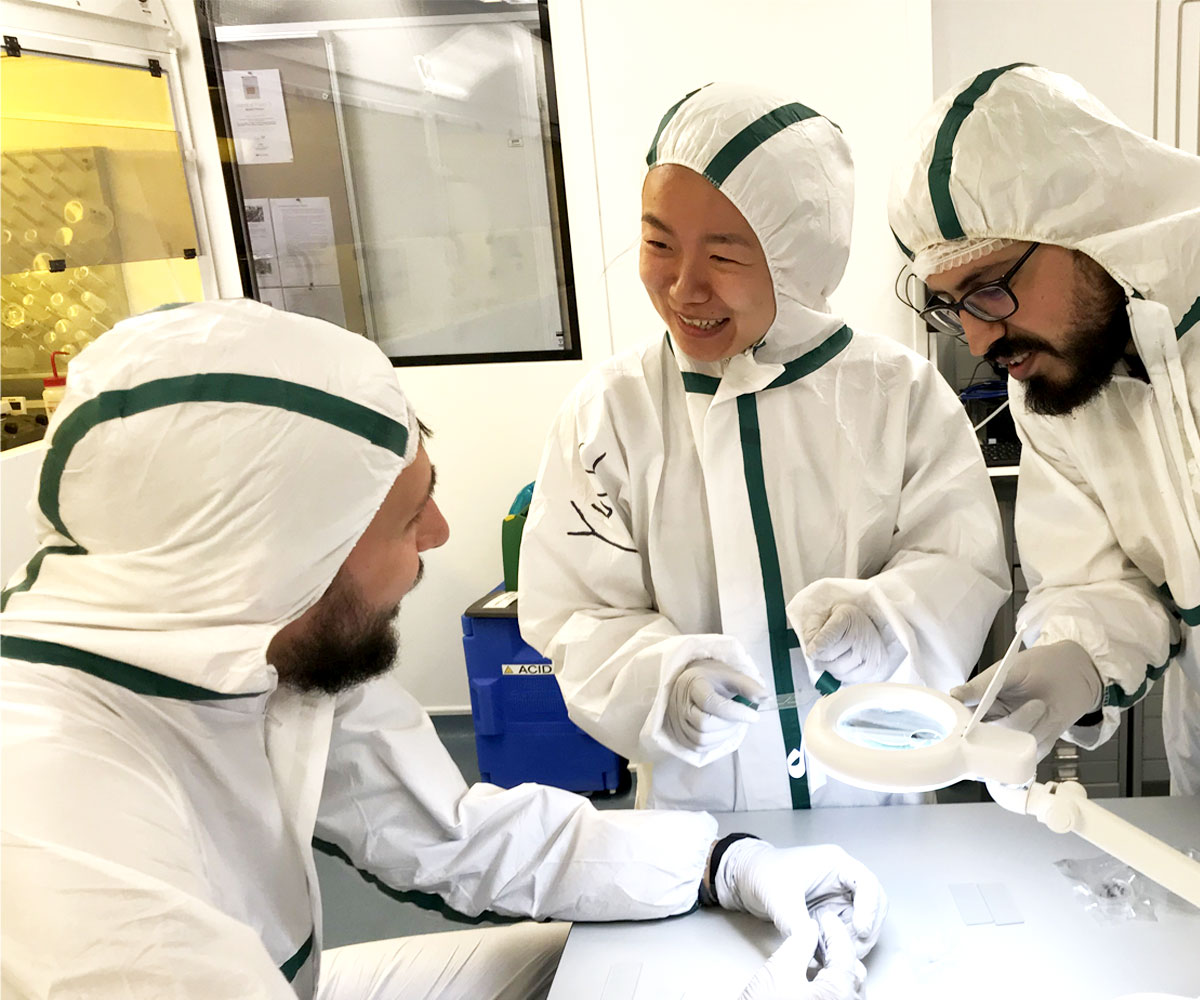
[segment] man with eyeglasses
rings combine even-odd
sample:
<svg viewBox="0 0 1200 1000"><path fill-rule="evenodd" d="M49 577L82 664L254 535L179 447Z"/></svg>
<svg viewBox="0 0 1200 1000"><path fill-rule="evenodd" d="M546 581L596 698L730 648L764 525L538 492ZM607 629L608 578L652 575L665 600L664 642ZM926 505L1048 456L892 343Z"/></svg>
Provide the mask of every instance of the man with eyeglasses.
<svg viewBox="0 0 1200 1000"><path fill-rule="evenodd" d="M1092 749L1116 731L1121 710L1138 701L1165 674L1164 729L1174 794L1200 794L1200 159L1132 131L1070 77L1018 63L982 73L943 95L917 127L894 175L889 210L893 232L930 295L919 311L933 328L964 338L973 353L1008 371L1013 415L1023 445L1015 523L1021 562L1031 590L1017 620L1027 647L1017 659L993 710L1011 726L1033 732L1043 757L1060 736ZM952 692L968 705L976 703L996 667Z"/></svg>

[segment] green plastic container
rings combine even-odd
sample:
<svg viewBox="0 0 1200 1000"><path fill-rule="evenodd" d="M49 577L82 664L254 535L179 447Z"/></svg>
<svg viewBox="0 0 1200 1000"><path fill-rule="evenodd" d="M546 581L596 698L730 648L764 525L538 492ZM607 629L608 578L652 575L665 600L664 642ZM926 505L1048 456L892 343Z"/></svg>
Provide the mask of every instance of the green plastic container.
<svg viewBox="0 0 1200 1000"><path fill-rule="evenodd" d="M529 483L517 495L502 523L502 552L504 587L505 591L516 591L518 587L519 556L521 541L532 497L534 483Z"/></svg>

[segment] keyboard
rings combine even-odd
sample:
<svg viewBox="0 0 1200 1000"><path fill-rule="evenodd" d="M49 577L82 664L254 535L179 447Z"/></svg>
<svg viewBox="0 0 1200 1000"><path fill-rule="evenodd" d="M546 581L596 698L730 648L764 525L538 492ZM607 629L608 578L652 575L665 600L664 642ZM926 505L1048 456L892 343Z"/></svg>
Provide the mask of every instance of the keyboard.
<svg viewBox="0 0 1200 1000"><path fill-rule="evenodd" d="M1019 464L1021 453L1021 445L1019 441L1000 441L980 444L986 466L992 467L1009 466L1015 466Z"/></svg>

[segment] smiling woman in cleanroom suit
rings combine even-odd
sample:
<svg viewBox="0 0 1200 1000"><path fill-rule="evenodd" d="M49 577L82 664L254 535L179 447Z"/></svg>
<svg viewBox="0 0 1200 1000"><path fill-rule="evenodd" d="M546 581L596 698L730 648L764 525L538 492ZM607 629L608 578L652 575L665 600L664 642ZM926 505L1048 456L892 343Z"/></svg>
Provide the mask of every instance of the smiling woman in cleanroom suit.
<svg viewBox="0 0 1200 1000"><path fill-rule="evenodd" d="M840 684L892 679L946 689L966 678L1009 585L996 502L962 406L932 366L893 340L854 331L828 304L848 258L853 195L850 149L837 124L801 104L749 85L713 84L688 95L668 111L653 139L643 197L641 277L668 332L599 366L582 381L559 412L543 457L522 546L520 624L526 639L553 658L570 715L587 732L639 765L640 794L650 805L728 810L876 803L906 799L849 788L826 777L802 751L803 718L818 696ZM799 706L761 715L744 704L766 694L794 692Z"/></svg>

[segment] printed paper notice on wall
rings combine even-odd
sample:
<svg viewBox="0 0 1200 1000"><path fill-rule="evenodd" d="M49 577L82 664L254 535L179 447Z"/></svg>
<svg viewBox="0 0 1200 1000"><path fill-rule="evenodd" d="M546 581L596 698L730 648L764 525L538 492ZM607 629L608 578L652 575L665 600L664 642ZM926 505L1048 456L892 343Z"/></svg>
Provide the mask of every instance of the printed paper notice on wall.
<svg viewBox="0 0 1200 1000"><path fill-rule="evenodd" d="M269 209L269 199L245 199L245 216L251 247L251 253L256 280L260 291L264 288L271 287L277 288L281 284L278 263L278 256L272 222Z"/></svg>
<svg viewBox="0 0 1200 1000"><path fill-rule="evenodd" d="M240 165L293 162L293 153L283 96L279 69L223 71L223 76L237 158Z"/></svg>
<svg viewBox="0 0 1200 1000"><path fill-rule="evenodd" d="M335 285L340 283L330 202L328 197L270 198L270 211L273 231L278 254L281 283L283 287Z"/></svg>

